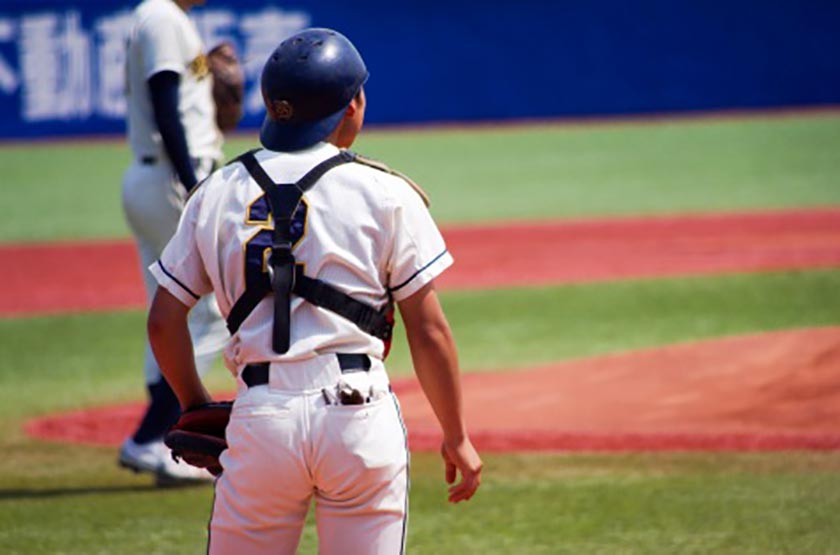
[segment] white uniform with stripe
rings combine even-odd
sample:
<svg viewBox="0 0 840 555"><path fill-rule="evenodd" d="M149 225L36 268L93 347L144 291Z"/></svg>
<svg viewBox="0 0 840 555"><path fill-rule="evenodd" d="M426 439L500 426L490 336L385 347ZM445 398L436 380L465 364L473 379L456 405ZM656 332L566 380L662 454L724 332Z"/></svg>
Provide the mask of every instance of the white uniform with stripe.
<svg viewBox="0 0 840 555"><path fill-rule="evenodd" d="M172 71L180 74L179 111L190 154L196 161L196 177L200 180L210 172L214 163L221 160L222 135L215 123L215 105L212 98L212 77L209 72L200 37L193 22L172 0L146 0L135 9L128 44L126 70L128 139L134 159L123 177L122 198L125 215L137 243L146 290L150 301L157 284L146 268L160 256L161 251L175 231L186 199L186 191L179 182L165 152L155 121L148 85L149 77L162 71ZM199 367L203 373L221 349L228 335L215 303L209 297L191 314L190 327ZM146 381L150 384L160 381L160 369L147 345L145 364Z"/></svg>
<svg viewBox="0 0 840 555"><path fill-rule="evenodd" d="M293 295L291 307L290 350L282 356L272 351L273 297L268 295L255 309L225 347L225 363L238 376L245 364L271 361L268 384L248 388L241 379L227 436L230 448L221 456L225 471L217 483L209 543L210 553L294 553L311 498L315 496L320 550L324 553L398 553L403 549L408 491L408 457L405 433L395 397L390 393L382 359L384 344L344 318ZM419 195L403 179L360 164L350 162L329 171L304 195L294 256L309 275L379 309L390 295L399 302L435 278L453 262L442 237ZM247 245L272 233L263 208L264 194L240 163L224 167L209 178L189 200L177 232L152 270L159 283L186 305L192 306L200 296L213 291L223 314L227 314L245 289L246 273L266 270L262 251L256 258ZM363 353L373 359L369 377L376 393L368 404L343 406L331 404L321 390L333 388L342 376L335 353ZM255 157L275 183L293 183L322 161L338 153L337 147L323 143L295 154L260 151Z"/></svg>

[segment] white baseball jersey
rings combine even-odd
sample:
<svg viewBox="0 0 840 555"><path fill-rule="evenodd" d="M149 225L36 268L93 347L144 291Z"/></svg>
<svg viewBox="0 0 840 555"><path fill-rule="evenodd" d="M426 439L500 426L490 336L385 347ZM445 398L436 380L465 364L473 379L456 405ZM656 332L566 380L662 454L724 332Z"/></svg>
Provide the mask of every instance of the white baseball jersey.
<svg viewBox="0 0 840 555"><path fill-rule="evenodd" d="M419 195L402 179L360 164L349 163L329 171L304 196L293 224L294 256L307 276L322 280L360 301L381 309L390 295L398 301L408 297L437 276L453 262L441 235ZM176 234L165 249L158 263L149 267L159 283L189 307L201 296L213 292L224 316L228 314L245 289L247 272L266 272L273 223L268 220L267 199L241 163L223 167L202 184L188 202ZM326 352L365 353L381 359L384 343L359 329L354 323L293 295L291 309L290 350L282 356L272 350L273 296L266 297L245 320L224 351L226 363L231 370L251 362L301 360ZM255 157L275 183L293 183L319 163L339 152L333 145L323 143L293 154L261 151Z"/></svg>
<svg viewBox="0 0 840 555"><path fill-rule="evenodd" d="M146 0L135 9L133 23L129 37L126 70L126 92L128 103L128 139L133 152L138 158L148 156L162 159L166 158L154 117L147 81L152 75L166 70L178 73L181 78L179 90L179 109L190 155L195 158L221 159L221 133L215 124L215 104L212 97L212 80L200 37L194 24L183 10L171 0Z"/></svg>

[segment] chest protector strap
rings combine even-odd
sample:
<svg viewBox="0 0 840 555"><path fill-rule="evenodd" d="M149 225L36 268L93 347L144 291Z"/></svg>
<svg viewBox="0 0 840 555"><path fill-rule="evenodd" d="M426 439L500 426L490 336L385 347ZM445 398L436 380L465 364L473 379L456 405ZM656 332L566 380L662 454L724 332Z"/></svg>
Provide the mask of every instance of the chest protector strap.
<svg viewBox="0 0 840 555"><path fill-rule="evenodd" d="M304 193L313 186L326 173L337 166L355 161L355 153L344 151L320 163L294 184L275 184L253 156L256 151L249 151L235 160L243 164L251 176L266 194L274 225L269 275L255 286L250 286L235 303L227 319L227 326L231 334L236 333L242 323L265 296L272 292L274 296L274 313L272 343L273 350L279 354L287 353L290 345L290 306L292 292L319 307L329 310L355 323L360 329L386 342L390 340L393 324L391 302L381 311L351 297L323 281L305 276L302 266L296 266L292 252L291 229L292 220Z"/></svg>

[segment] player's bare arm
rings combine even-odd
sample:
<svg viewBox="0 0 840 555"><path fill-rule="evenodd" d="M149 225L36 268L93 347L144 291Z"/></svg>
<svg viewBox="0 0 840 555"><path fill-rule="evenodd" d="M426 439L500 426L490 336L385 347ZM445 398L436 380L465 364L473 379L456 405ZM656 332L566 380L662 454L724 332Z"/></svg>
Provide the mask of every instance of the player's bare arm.
<svg viewBox="0 0 840 555"><path fill-rule="evenodd" d="M203 385L196 369L192 343L187 322L187 317L190 309L161 286L157 291L151 306L147 323L147 329L151 346L164 376L180 402L182 410L211 401L211 397Z"/></svg>
<svg viewBox="0 0 840 555"><path fill-rule="evenodd" d="M442 452L446 467L446 480L450 485L455 482L457 472L461 472L461 481L449 488L449 501L454 503L470 499L475 493L480 483L482 461L469 440L463 415L461 390L456 347L450 328L439 302L432 282L398 304L404 322L415 371L422 388L442 428L444 436Z"/></svg>

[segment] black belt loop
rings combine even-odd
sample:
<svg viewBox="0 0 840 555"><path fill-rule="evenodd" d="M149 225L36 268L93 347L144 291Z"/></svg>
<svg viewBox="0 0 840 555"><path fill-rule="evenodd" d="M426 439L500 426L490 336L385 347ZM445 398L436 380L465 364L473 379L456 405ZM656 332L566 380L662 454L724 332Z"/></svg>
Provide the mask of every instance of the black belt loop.
<svg viewBox="0 0 840 555"><path fill-rule="evenodd" d="M249 387L254 387L260 385L269 384L270 362L262 362L260 363L252 363L245 366L241 373L242 381ZM372 364L370 356L364 354L358 354L338 353L336 354L342 374L362 371L369 372Z"/></svg>
<svg viewBox="0 0 840 555"><path fill-rule="evenodd" d="M269 377L270 363L266 362L261 363L247 364L240 374L244 382L248 387L252 387L260 385L266 385L269 381Z"/></svg>
<svg viewBox="0 0 840 555"><path fill-rule="evenodd" d="M220 166L218 160L210 158L194 158L190 158L190 163L194 170L199 170L208 159L210 162L210 174ZM139 158L140 163L144 165L156 165L158 162L158 157L151 155L147 155Z"/></svg>
<svg viewBox="0 0 840 555"><path fill-rule="evenodd" d="M139 158L140 163L143 165L155 165L159 162L157 156L147 155ZM208 158L191 158L190 163L194 170L199 170ZM219 168L219 162L215 159L210 159L210 173Z"/></svg>
<svg viewBox="0 0 840 555"><path fill-rule="evenodd" d="M370 371L371 365L371 360L369 356L365 354L351 354L339 353L337 356L342 374L362 371L366 372Z"/></svg>

